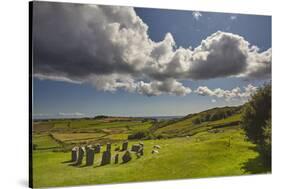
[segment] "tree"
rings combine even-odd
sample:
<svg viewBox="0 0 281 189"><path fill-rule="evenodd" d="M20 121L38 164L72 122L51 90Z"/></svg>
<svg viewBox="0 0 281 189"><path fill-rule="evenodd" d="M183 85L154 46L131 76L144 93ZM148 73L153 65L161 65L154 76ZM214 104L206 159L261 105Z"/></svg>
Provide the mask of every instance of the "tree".
<svg viewBox="0 0 281 189"><path fill-rule="evenodd" d="M264 150L263 156L264 162L270 166L271 166L271 151L272 153L271 146L271 140L272 142L271 133L271 126L272 128L271 117L268 121L267 119L266 125L265 125L263 133L264 137L264 141L262 149Z"/></svg>
<svg viewBox="0 0 281 189"><path fill-rule="evenodd" d="M255 94L251 98L245 106L244 111L242 117L242 124L241 122L242 127L245 131L247 138L252 142L256 144L263 159L265 163L271 166L271 109L272 105L271 100L271 84L265 84L263 87L259 88Z"/></svg>

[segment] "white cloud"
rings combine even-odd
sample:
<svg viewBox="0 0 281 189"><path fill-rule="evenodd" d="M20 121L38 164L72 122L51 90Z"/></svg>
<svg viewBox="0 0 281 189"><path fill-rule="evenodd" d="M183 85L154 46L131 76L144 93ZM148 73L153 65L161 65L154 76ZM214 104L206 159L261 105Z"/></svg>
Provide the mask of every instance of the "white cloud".
<svg viewBox="0 0 281 189"><path fill-rule="evenodd" d="M231 15L230 18L230 20L236 20L237 18L237 16L235 15Z"/></svg>
<svg viewBox="0 0 281 189"><path fill-rule="evenodd" d="M254 87L254 86L250 84L246 86L242 92L241 88L237 87L230 90L224 90L220 88L213 89L213 90L208 88L207 86L201 86L197 88L194 92L198 94L203 96L207 96L219 98L222 98L228 101L231 100L236 99L240 99L244 100L247 99L253 94L257 91L257 87Z"/></svg>
<svg viewBox="0 0 281 189"><path fill-rule="evenodd" d="M163 81L155 81L148 83L146 83L142 81L139 82L137 86L137 92L148 96L158 96L164 94L176 95L180 96L184 96L192 92L191 88L185 87L179 82L173 79L169 79L162 82Z"/></svg>
<svg viewBox="0 0 281 189"><path fill-rule="evenodd" d="M136 13L132 7L105 6L70 4L53 4L46 2L34 2L34 35L33 39L34 49L34 77L41 79L46 79L83 84L88 83L92 84L99 90L109 91L113 92L119 89L146 95L159 95L163 94L176 95L185 95L189 93L189 89L180 82L186 80L200 80L224 77L259 78L267 78L271 76L271 48L261 53L256 46L252 45L240 35L218 31L204 39L199 46L192 48L177 47L175 40L171 33L167 33L162 41L155 42L148 36L148 27ZM199 12L193 12L199 17L203 15Z"/></svg>
<svg viewBox="0 0 281 189"><path fill-rule="evenodd" d="M84 114L77 112L71 113L67 113L59 112L58 114L59 116L68 117L76 116L77 117L84 116Z"/></svg>
<svg viewBox="0 0 281 189"><path fill-rule="evenodd" d="M192 14L194 19L199 20L200 18L201 16L202 18L202 15L199 11L196 11L192 12Z"/></svg>
<svg viewBox="0 0 281 189"><path fill-rule="evenodd" d="M99 90L108 91L113 92L120 88L130 92L134 92L136 88L136 84L134 80L129 75L115 74L112 74L108 75L92 75L89 79L91 83L92 84Z"/></svg>
<svg viewBox="0 0 281 189"><path fill-rule="evenodd" d="M212 103L216 103L217 102L216 99L212 99L211 101Z"/></svg>

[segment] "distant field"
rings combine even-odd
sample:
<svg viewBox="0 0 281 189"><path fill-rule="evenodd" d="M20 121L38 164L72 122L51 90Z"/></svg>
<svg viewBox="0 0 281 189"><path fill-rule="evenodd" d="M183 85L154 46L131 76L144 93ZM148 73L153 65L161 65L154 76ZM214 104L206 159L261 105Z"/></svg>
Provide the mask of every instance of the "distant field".
<svg viewBox="0 0 281 189"><path fill-rule="evenodd" d="M54 140L47 134L42 134L44 135L34 135L33 138L33 144L37 145L36 146L36 149L40 150L41 149L48 149L59 148L60 146L61 145Z"/></svg>
<svg viewBox="0 0 281 189"><path fill-rule="evenodd" d="M72 145L79 144L83 144L94 142L105 142L126 140L129 134L136 131L143 130L148 130L152 125L152 121L143 121L138 119L130 118L124 118L118 117L116 118L92 119L77 119L51 120L47 122L38 122L33 124L34 136L45 135L45 141L49 140L50 143L57 144L57 140L58 141L67 145L72 144ZM55 145L43 145L43 148L36 148L37 150L44 149L53 149ZM37 138L34 143L37 143ZM49 137L53 135L53 138Z"/></svg>
<svg viewBox="0 0 281 189"><path fill-rule="evenodd" d="M100 137L105 136L105 134L103 133L52 133L52 134L57 140L68 143L69 142L79 141L83 140L99 138Z"/></svg>

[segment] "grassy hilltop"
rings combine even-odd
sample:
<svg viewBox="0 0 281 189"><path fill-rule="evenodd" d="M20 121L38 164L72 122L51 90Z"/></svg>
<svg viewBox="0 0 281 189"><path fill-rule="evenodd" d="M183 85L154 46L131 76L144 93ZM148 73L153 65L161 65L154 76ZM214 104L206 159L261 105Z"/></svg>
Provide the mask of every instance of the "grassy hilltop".
<svg viewBox="0 0 281 189"><path fill-rule="evenodd" d="M225 107L223 108L216 108L195 114L191 114L179 119L157 121L153 119L143 118L115 117L106 117L71 119L36 121L33 126L33 153L34 165L33 163L34 179L34 187L54 186L109 183L175 179L237 175L257 173L263 173L267 171L259 163L259 156L255 149L255 145L245 140L245 135L243 131L240 127L242 107ZM144 142L144 156L137 158L133 153L133 160L125 164L120 163L103 166L99 165L101 154L96 154L94 167L87 167L83 164L79 167L70 166L67 161L70 160L70 150L73 146L94 143L102 143L111 142L113 148L120 146L122 142L130 137L129 146L140 141ZM154 145L160 145L159 153L151 154ZM112 157L118 152L112 151Z"/></svg>

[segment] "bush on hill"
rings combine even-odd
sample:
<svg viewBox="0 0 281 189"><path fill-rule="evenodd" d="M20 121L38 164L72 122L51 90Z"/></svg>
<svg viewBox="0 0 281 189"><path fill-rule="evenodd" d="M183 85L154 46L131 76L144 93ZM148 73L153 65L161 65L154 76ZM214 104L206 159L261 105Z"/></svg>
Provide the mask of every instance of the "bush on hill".
<svg viewBox="0 0 281 189"><path fill-rule="evenodd" d="M138 139L150 139L154 138L152 134L147 130L142 130L140 131L136 131L129 135L128 134L128 138L129 140Z"/></svg>

